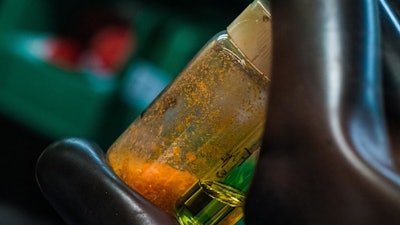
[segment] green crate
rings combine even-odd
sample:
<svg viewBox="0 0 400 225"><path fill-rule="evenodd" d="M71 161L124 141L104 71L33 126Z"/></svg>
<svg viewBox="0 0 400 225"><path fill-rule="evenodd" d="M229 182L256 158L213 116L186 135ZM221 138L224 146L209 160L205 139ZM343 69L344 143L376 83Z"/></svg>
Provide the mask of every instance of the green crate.
<svg viewBox="0 0 400 225"><path fill-rule="evenodd" d="M18 29L35 30L43 30L47 29L53 25L50 16L51 9L49 7L46 0L0 0L0 34L4 32L10 31Z"/></svg>
<svg viewBox="0 0 400 225"><path fill-rule="evenodd" d="M100 129L105 120L110 109L110 105L113 100L116 87L116 80L112 78L104 79L86 73L69 71L50 64L42 59L31 54L26 46L26 42L41 38L41 35L25 33L16 33L1 37L0 43L0 110L25 125L50 138L56 139L73 136L77 136L89 138L96 140L105 132Z"/></svg>

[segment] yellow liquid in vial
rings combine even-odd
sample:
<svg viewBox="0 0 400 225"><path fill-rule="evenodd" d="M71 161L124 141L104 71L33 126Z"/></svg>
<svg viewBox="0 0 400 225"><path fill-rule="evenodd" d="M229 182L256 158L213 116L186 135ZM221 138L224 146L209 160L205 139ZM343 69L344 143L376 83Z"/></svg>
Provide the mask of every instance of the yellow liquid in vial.
<svg viewBox="0 0 400 225"><path fill-rule="evenodd" d="M236 207L243 207L245 196L243 192L218 182L211 181L207 181L204 183L200 182L193 187L188 193L189 196L185 202L180 203L177 207L176 212L177 217L180 224L189 225L213 225L218 224ZM243 215L239 214L237 220Z"/></svg>
<svg viewBox="0 0 400 225"><path fill-rule="evenodd" d="M175 213L181 225L232 225L239 221L243 215L243 207L245 203L245 191L249 186L256 162L259 151L255 152L243 162L232 169L221 182L208 180L200 181L184 194L177 204Z"/></svg>
<svg viewBox="0 0 400 225"><path fill-rule="evenodd" d="M232 207L236 207L243 206L245 198L244 194L240 191L228 185L219 182L209 181L203 181L205 182L200 181L200 186L204 192L221 202Z"/></svg>

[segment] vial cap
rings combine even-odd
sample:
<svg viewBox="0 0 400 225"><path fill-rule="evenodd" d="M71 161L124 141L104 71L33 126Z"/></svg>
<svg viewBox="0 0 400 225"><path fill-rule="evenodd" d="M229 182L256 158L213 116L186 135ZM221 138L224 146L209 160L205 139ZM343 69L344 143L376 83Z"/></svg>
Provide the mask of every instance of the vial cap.
<svg viewBox="0 0 400 225"><path fill-rule="evenodd" d="M268 4L262 0L255 0L227 27L227 31L232 41L258 70L270 77L271 69L272 39L272 35L271 16Z"/></svg>

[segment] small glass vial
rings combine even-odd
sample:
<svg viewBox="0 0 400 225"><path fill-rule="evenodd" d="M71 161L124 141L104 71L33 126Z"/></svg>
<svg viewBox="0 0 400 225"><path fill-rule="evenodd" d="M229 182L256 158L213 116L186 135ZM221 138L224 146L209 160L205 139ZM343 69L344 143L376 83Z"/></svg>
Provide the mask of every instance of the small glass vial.
<svg viewBox="0 0 400 225"><path fill-rule="evenodd" d="M180 74L173 80L147 108L121 135L107 151L107 160L117 175L136 191L170 214L177 216L179 222L183 224L203 224L190 212L197 203L189 204L188 199L198 201L205 198L191 197L191 192L219 189L221 193L238 193L236 202L230 205L228 211L222 216L203 223L207 224L233 224L242 217L241 207L244 203L244 192L249 181L234 187L234 177L251 176L253 166L247 173L235 172L240 165L248 165L255 160L251 156L260 146L266 115L266 106L268 97L271 47L271 18L265 2L261 0L255 0L223 31L214 36L197 54ZM206 199L222 200L210 194ZM223 204L229 203L232 199L227 199ZM232 221L232 215L237 215ZM211 207L217 213L216 208Z"/></svg>
<svg viewBox="0 0 400 225"><path fill-rule="evenodd" d="M259 150L257 150L241 163L237 164L222 180L214 180L202 179L191 187L181 198L177 203L176 208L176 216L181 225L202 225L209 224L232 225L237 223L243 216L243 208L245 200L245 192L249 187L251 178L253 174L257 159Z"/></svg>

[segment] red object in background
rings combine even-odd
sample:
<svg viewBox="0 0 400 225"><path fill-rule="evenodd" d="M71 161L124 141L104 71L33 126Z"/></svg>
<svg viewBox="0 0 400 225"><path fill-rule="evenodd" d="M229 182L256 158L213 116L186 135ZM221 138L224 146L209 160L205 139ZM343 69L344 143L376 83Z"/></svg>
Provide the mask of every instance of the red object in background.
<svg viewBox="0 0 400 225"><path fill-rule="evenodd" d="M102 71L110 73L114 73L120 70L127 62L130 56L134 50L136 43L136 38L134 33L129 27L123 26L114 25L110 25L101 29L96 33L93 36L90 41L83 60L83 63L86 69L91 69L95 71Z"/></svg>
<svg viewBox="0 0 400 225"><path fill-rule="evenodd" d="M135 47L136 43L136 37L133 31L128 26L114 25L108 25L94 33L87 46L82 47L76 42L70 39L59 37L54 37L49 39L46 45L47 53L46 58L49 62L64 68L73 69L80 69L81 66L86 70L92 71L96 74L107 75L112 75L119 71L127 62Z"/></svg>
<svg viewBox="0 0 400 225"><path fill-rule="evenodd" d="M81 50L78 44L77 44L73 41L68 39L56 37L48 39L47 46L46 46L48 55L47 53L46 58L49 62L50 62L62 67L70 68L71 69L76 68L78 63Z"/></svg>

